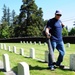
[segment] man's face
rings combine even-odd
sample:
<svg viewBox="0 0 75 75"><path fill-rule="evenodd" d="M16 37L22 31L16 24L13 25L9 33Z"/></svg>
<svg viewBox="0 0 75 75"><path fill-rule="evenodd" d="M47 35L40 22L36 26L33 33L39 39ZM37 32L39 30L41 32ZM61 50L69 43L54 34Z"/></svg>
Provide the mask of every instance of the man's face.
<svg viewBox="0 0 75 75"><path fill-rule="evenodd" d="M55 17L58 21L62 15L60 14L55 14Z"/></svg>

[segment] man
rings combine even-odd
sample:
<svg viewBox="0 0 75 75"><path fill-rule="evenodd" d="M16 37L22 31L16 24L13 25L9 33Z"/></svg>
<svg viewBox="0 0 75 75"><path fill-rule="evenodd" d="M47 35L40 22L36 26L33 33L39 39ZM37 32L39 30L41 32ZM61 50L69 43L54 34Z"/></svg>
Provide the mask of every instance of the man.
<svg viewBox="0 0 75 75"><path fill-rule="evenodd" d="M49 59L49 61L48 65L50 69L51 70L55 70L54 65L58 66L60 68L64 68L63 64L62 66L61 64L63 60L63 58L65 54L64 43L63 44L62 33L62 29L64 26L61 21L60 18L62 15L60 11L58 9L55 13L55 17L53 18L52 18L54 22L53 23L52 25L51 20L51 19L48 21L46 29L46 34L47 38L51 40L51 44L54 51L55 47L59 52L59 56L55 64Z"/></svg>

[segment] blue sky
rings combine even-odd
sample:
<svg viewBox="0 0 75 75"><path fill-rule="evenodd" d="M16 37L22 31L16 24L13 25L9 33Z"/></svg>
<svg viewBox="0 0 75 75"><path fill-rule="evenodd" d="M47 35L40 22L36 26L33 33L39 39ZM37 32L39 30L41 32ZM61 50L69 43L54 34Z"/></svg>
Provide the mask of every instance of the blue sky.
<svg viewBox="0 0 75 75"><path fill-rule="evenodd" d="M55 16L54 15L54 14L56 10L61 10L63 15L61 18L61 19L65 25L69 26L67 27L72 27L73 25L73 24L75 17L75 8L74 10L75 6L75 0L35 0L35 1L38 6L38 7L42 7L43 13L43 18L45 19L49 19ZM16 12L16 14L19 14L19 10L22 3L22 0L0 0L0 18L1 20L2 12L3 4L4 4L12 10L14 9ZM66 21L68 20L70 20L70 21ZM72 20L69 19L74 19Z"/></svg>

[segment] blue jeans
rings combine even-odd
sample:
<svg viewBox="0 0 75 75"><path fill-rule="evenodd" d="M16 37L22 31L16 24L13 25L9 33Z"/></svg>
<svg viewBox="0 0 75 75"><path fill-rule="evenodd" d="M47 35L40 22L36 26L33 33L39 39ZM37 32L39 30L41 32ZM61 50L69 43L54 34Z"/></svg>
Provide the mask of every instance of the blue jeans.
<svg viewBox="0 0 75 75"><path fill-rule="evenodd" d="M63 41L51 41L51 44L54 52L55 48L58 50L59 54L56 64L57 66L61 66L60 65L63 60L63 58L65 54L65 50ZM49 57L49 59L48 66L51 67L55 66L53 64L53 63L50 59Z"/></svg>

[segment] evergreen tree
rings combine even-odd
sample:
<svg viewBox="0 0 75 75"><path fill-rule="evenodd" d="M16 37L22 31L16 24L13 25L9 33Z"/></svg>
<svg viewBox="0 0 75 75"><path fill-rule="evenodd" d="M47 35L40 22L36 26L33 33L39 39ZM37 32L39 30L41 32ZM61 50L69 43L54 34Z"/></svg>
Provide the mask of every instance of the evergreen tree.
<svg viewBox="0 0 75 75"><path fill-rule="evenodd" d="M10 9L6 7L6 5L3 6L3 11L2 22L8 22L8 25L10 25L10 19L11 15L10 17L11 12L10 14Z"/></svg>
<svg viewBox="0 0 75 75"><path fill-rule="evenodd" d="M11 18L10 13L10 9L8 7L7 12L7 17L8 27L10 24L10 16Z"/></svg>
<svg viewBox="0 0 75 75"><path fill-rule="evenodd" d="M9 29L8 22L6 22L4 21L0 26L0 38L9 38L10 35L8 34L10 34Z"/></svg>
<svg viewBox="0 0 75 75"><path fill-rule="evenodd" d="M44 22L44 26L46 26L48 21L49 20L45 20Z"/></svg>
<svg viewBox="0 0 75 75"><path fill-rule="evenodd" d="M12 22L13 24L16 20L16 17L15 19L16 15L15 10L12 10L11 16Z"/></svg>
<svg viewBox="0 0 75 75"><path fill-rule="evenodd" d="M75 26L74 29L73 27L69 33L70 36L75 36Z"/></svg>
<svg viewBox="0 0 75 75"><path fill-rule="evenodd" d="M66 27L64 27L62 33L63 36L68 36L68 29L67 31Z"/></svg>
<svg viewBox="0 0 75 75"><path fill-rule="evenodd" d="M3 10L2 22L5 21L7 21L7 8L5 4L4 3Z"/></svg>
<svg viewBox="0 0 75 75"><path fill-rule="evenodd" d="M36 4L35 5L35 0L22 0L23 4L24 5L21 5L20 13L19 18L19 28L20 28L19 32L22 32L20 33L24 36L38 36L42 35L42 30L44 25L43 22L44 20L42 18L43 15L42 8L38 8ZM20 30L21 30L22 31L20 31Z"/></svg>

